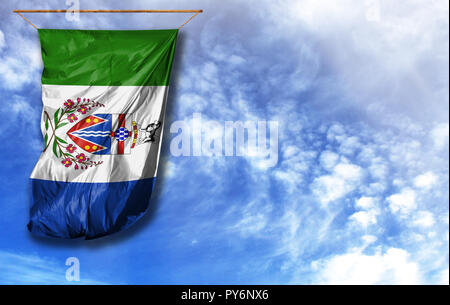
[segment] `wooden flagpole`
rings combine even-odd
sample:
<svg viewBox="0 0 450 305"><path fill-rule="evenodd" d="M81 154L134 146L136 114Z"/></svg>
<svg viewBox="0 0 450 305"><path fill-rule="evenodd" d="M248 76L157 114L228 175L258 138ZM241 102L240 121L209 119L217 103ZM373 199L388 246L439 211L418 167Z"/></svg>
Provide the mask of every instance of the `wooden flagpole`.
<svg viewBox="0 0 450 305"><path fill-rule="evenodd" d="M64 13L68 12L79 13L195 13L188 20L181 25L178 29L180 29L197 15L203 12L203 10L69 10L63 9L65 10L13 10L14 13L16 13L29 23L36 29L39 29L35 25L20 13Z"/></svg>

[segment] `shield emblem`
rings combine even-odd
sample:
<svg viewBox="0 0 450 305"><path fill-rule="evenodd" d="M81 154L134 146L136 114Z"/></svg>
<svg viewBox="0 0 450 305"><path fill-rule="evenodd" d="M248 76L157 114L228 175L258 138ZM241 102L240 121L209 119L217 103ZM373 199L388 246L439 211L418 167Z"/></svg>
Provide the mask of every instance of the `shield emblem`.
<svg viewBox="0 0 450 305"><path fill-rule="evenodd" d="M99 155L116 154L118 155L129 154L137 136L137 129L133 123L131 114L95 114L84 118L73 126L67 133L70 139L78 146L86 152Z"/></svg>

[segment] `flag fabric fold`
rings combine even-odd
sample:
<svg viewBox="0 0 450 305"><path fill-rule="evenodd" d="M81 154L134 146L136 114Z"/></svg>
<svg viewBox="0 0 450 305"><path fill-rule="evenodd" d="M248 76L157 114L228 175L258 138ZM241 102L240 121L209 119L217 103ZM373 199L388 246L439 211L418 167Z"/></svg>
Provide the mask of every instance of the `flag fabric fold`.
<svg viewBox="0 0 450 305"><path fill-rule="evenodd" d="M31 175L31 207L28 228L35 235L62 238L96 238L120 231L135 223L145 212L148 206L157 171L168 88L178 30L111 31L91 30L61 30L39 29L44 69L42 75L42 94L43 108L41 126L44 139L44 149Z"/></svg>

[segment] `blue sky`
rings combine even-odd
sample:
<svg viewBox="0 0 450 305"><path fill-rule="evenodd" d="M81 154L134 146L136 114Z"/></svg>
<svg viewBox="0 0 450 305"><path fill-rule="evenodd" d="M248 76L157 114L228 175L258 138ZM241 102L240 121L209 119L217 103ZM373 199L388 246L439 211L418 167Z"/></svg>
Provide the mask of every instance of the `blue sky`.
<svg viewBox="0 0 450 305"><path fill-rule="evenodd" d="M312 1L170 1L129 1L125 7L112 1L80 2L80 8L205 9L203 13L182 29L176 52L159 174L149 213L135 226L124 232L96 240L51 240L32 237L27 230L30 191L28 178L43 146L39 125L41 107L40 76L42 65L36 30L11 11L18 8L66 8L64 0L52 1L2 1L0 5L0 45L1 149L0 283L70 283L65 280L65 260L69 257L80 258L81 283L178 284L315 284L340 283L394 284L405 283L448 284L449 260L449 61L449 2L416 0L407 2L372 0ZM191 118L194 112L200 112L203 117L219 121L273 120L279 122L279 163L269 169L258 159L247 157L174 157L170 155L169 122ZM188 16L172 15L82 15L80 22L67 22L63 15L26 15L38 26L44 28L138 29L178 27Z"/></svg>

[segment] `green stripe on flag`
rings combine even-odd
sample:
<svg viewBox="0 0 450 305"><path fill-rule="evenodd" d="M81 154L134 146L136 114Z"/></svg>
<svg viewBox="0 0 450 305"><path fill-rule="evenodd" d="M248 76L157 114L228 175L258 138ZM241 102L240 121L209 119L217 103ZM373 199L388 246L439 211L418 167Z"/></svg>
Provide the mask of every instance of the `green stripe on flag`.
<svg viewBox="0 0 450 305"><path fill-rule="evenodd" d="M102 30L76 30L38 29L41 44L44 67L42 78L42 84L66 85L132 86L168 86L170 74L178 30L132 30L128 31L122 30L118 31Z"/></svg>

